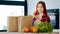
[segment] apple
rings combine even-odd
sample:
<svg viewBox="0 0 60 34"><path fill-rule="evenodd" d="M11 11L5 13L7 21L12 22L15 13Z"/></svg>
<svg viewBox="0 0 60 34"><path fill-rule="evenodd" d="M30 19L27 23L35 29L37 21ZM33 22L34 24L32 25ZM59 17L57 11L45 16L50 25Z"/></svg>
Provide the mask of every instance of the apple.
<svg viewBox="0 0 60 34"><path fill-rule="evenodd" d="M36 27L31 27L30 30L30 32L35 33L39 32L38 31L38 28Z"/></svg>
<svg viewBox="0 0 60 34"><path fill-rule="evenodd" d="M22 30L22 32L29 32L29 28L24 27Z"/></svg>
<svg viewBox="0 0 60 34"><path fill-rule="evenodd" d="M30 27L29 32L33 33L33 31Z"/></svg>

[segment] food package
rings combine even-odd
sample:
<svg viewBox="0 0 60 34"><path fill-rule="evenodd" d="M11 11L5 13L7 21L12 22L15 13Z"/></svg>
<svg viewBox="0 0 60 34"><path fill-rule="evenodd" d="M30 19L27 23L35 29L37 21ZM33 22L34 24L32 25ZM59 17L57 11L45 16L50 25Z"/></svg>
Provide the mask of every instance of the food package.
<svg viewBox="0 0 60 34"><path fill-rule="evenodd" d="M18 32L18 17L14 16L9 16L8 19L8 23L7 27L8 25L7 31L10 32Z"/></svg>
<svg viewBox="0 0 60 34"><path fill-rule="evenodd" d="M18 29L20 33L21 31L24 27L29 28L32 26L33 18L32 16L19 16L18 19Z"/></svg>

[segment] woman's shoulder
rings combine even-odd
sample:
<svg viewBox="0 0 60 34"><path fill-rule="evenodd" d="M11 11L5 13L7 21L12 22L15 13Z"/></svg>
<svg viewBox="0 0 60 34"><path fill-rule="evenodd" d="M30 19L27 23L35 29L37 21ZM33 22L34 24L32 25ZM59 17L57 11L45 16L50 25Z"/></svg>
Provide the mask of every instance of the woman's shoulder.
<svg viewBox="0 0 60 34"><path fill-rule="evenodd" d="M47 14L44 14L42 17L44 18L49 17Z"/></svg>
<svg viewBox="0 0 60 34"><path fill-rule="evenodd" d="M48 15L44 14L42 17L42 21L46 22L44 21L49 22L50 22L50 19Z"/></svg>

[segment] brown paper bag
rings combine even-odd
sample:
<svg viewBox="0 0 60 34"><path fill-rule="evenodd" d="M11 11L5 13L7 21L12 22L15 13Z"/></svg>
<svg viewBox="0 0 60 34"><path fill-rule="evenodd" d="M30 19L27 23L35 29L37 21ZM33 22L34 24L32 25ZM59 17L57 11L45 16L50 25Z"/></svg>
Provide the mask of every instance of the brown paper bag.
<svg viewBox="0 0 60 34"><path fill-rule="evenodd" d="M31 16L21 16L19 17L18 18L18 26L19 28L18 29L20 33L21 31L24 27L30 28L32 25L33 17Z"/></svg>
<svg viewBox="0 0 60 34"><path fill-rule="evenodd" d="M8 30L6 31L11 32L17 32L18 30L18 17L17 17L12 16L8 17Z"/></svg>

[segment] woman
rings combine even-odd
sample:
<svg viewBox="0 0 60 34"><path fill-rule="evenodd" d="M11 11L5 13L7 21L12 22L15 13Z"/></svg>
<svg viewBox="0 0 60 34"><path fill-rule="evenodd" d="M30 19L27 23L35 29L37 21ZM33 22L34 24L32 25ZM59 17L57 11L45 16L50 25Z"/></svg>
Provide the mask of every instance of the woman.
<svg viewBox="0 0 60 34"><path fill-rule="evenodd" d="M38 22L50 22L50 19L47 13L45 2L41 1L40 1L37 3L36 10L34 13L34 17L33 20L34 26L36 26L40 23Z"/></svg>

